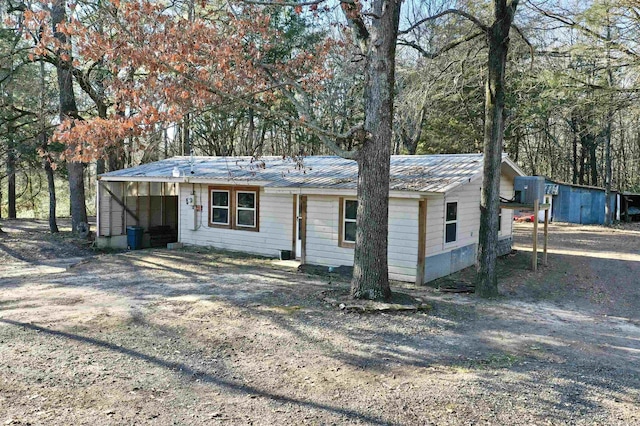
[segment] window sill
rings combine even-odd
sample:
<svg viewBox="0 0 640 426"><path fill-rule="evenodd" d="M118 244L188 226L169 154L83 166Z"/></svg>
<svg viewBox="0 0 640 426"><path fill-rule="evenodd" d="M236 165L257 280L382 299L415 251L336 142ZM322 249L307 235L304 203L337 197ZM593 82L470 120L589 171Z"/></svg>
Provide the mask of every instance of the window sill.
<svg viewBox="0 0 640 426"><path fill-rule="evenodd" d="M231 225L229 224L225 224L211 223L211 221L208 225L208 227L212 228L227 229L231 229Z"/></svg>
<svg viewBox="0 0 640 426"><path fill-rule="evenodd" d="M339 247L346 248L351 248L351 249L355 248L355 242L346 242L342 241L340 242L339 243Z"/></svg>
<svg viewBox="0 0 640 426"><path fill-rule="evenodd" d="M225 225L209 223L208 226L209 228L222 229L227 229L237 231L259 232L259 228L257 227L234 227L230 225Z"/></svg>
<svg viewBox="0 0 640 426"><path fill-rule="evenodd" d="M446 243L443 244L443 249L452 249L458 247L460 244L460 242L456 240L457 241L454 241Z"/></svg>

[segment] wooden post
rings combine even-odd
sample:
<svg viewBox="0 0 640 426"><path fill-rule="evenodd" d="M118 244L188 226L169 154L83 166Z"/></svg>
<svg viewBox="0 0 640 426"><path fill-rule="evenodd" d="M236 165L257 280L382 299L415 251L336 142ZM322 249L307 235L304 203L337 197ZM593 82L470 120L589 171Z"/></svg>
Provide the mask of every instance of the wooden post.
<svg viewBox="0 0 640 426"><path fill-rule="evenodd" d="M102 194L100 189L101 187L99 181L97 181L96 188L96 237L101 236L100 230L101 222L101 198Z"/></svg>
<svg viewBox="0 0 640 426"><path fill-rule="evenodd" d="M165 201L165 187L166 183L162 182L161 184L160 182L160 198L161 222L161 226L164 226L166 221L166 213L165 208L166 210Z"/></svg>
<svg viewBox="0 0 640 426"><path fill-rule="evenodd" d="M543 265L546 266L548 265L547 257L548 237L549 212L549 208L547 208L546 210L545 208L544 219L544 231L543 252Z"/></svg>
<svg viewBox="0 0 640 426"><path fill-rule="evenodd" d="M140 182L136 181L136 194L135 198L136 202L136 225L139 226L141 225L139 220L140 214L140 196L139 183Z"/></svg>
<svg viewBox="0 0 640 426"><path fill-rule="evenodd" d="M297 203L298 195L293 193L293 198L292 202L293 206L293 216L292 239L292 258L295 259L298 257L298 253L296 253L297 231L298 215L298 207Z"/></svg>
<svg viewBox="0 0 640 426"><path fill-rule="evenodd" d="M426 220L427 200L419 200L418 221L418 241L417 260L416 281L416 285L423 285L425 276L425 267L426 245Z"/></svg>
<svg viewBox="0 0 640 426"><path fill-rule="evenodd" d="M624 196L625 206L625 222L629 223L631 220L629 214L629 202L627 198L625 197Z"/></svg>
<svg viewBox="0 0 640 426"><path fill-rule="evenodd" d="M122 214L122 235L126 235L127 219L128 218L127 211L127 207L126 202L127 204L126 182L121 182L123 207Z"/></svg>
<svg viewBox="0 0 640 426"><path fill-rule="evenodd" d="M147 231L151 226L151 182L149 181L147 186L148 190L147 209Z"/></svg>
<svg viewBox="0 0 640 426"><path fill-rule="evenodd" d="M306 241L307 219L307 195L300 195L301 211L301 227L300 231L301 241L301 245L300 264L306 264Z"/></svg>
<svg viewBox="0 0 640 426"><path fill-rule="evenodd" d="M109 219L108 220L108 236L110 236L114 235L113 226L113 213L112 198L113 198L109 193L108 204L108 215ZM110 182L106 184L110 186L111 186L112 190L114 188Z"/></svg>
<svg viewBox="0 0 640 426"><path fill-rule="evenodd" d="M539 200L535 200L534 202L533 233L533 241L532 264L532 270L537 272L537 255L538 233L538 224L539 204Z"/></svg>

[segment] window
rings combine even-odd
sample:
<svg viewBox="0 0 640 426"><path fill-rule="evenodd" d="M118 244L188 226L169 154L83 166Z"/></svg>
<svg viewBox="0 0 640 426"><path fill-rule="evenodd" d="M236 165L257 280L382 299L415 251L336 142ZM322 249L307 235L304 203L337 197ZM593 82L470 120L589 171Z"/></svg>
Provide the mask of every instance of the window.
<svg viewBox="0 0 640 426"><path fill-rule="evenodd" d="M256 192L236 191L236 226L246 228L251 228L255 227L256 219Z"/></svg>
<svg viewBox="0 0 640 426"><path fill-rule="evenodd" d="M449 243L457 241L457 202L450 202L446 203L445 226L445 243Z"/></svg>
<svg viewBox="0 0 640 426"><path fill-rule="evenodd" d="M209 193L210 206L209 215L209 226L233 229L239 229L251 231L259 231L259 188L253 187L223 187L209 186Z"/></svg>
<svg viewBox="0 0 640 426"><path fill-rule="evenodd" d="M229 225L229 209L230 211L229 202L229 191L223 190L211 190L211 218L210 223L218 225Z"/></svg>
<svg viewBox="0 0 640 426"><path fill-rule="evenodd" d="M356 200L340 198L339 211L340 220L339 229L339 246L344 247L351 248L355 246L356 234L356 224L357 208L358 204Z"/></svg>

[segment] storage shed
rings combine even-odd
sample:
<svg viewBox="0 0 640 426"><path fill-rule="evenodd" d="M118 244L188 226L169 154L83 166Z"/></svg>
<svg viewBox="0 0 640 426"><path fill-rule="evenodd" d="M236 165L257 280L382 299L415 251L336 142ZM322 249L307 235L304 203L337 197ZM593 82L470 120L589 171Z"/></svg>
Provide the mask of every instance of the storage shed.
<svg viewBox="0 0 640 426"><path fill-rule="evenodd" d="M605 192L604 188L566 183L547 179L545 191L547 195L552 195L552 208L551 215L553 220L557 221L581 224L605 224ZM617 193L612 192L611 210L613 219L617 218L618 205L619 205Z"/></svg>
<svg viewBox="0 0 640 426"><path fill-rule="evenodd" d="M107 173L99 176L98 195L98 245L126 247L126 228L130 223L145 228L144 247L149 246L151 228L162 226L177 229L177 241L187 245L201 245L274 257L290 253L302 263L335 267L353 265L356 223L358 167L356 161L330 156L314 156L298 159L275 157L176 157L127 169ZM390 167L388 256L390 278L422 284L475 264L477 255L483 163L482 154L458 155L392 156ZM501 171L501 197L513 198L513 180L524 173L505 155ZM499 236L499 251L506 254L511 250L512 211L506 210L502 212Z"/></svg>

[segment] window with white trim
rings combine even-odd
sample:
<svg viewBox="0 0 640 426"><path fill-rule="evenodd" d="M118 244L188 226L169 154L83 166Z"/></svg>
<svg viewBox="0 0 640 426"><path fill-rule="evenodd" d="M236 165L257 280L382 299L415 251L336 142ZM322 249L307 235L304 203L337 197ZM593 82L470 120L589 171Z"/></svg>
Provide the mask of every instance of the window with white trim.
<svg viewBox="0 0 640 426"><path fill-rule="evenodd" d="M457 226L458 222L457 213L457 202L446 202L445 217L445 243L451 243L457 241Z"/></svg>
<svg viewBox="0 0 640 426"><path fill-rule="evenodd" d="M357 208L358 204L357 200L346 200L345 198L343 209L344 214L343 221L343 242L350 243L355 243L356 237L356 224Z"/></svg>
<svg viewBox="0 0 640 426"><path fill-rule="evenodd" d="M236 191L236 226L243 228L255 228L256 224L256 191Z"/></svg>
<svg viewBox="0 0 640 426"><path fill-rule="evenodd" d="M230 225L230 203L230 191L226 190L211 190L211 224L218 225Z"/></svg>

